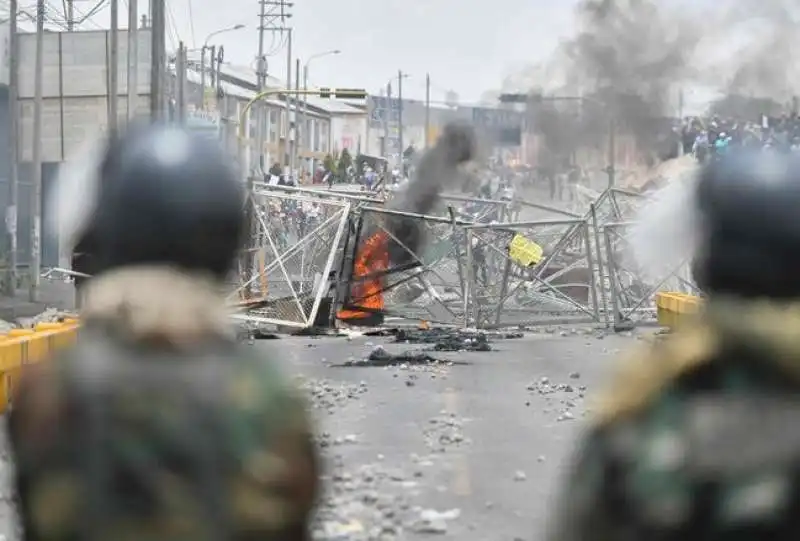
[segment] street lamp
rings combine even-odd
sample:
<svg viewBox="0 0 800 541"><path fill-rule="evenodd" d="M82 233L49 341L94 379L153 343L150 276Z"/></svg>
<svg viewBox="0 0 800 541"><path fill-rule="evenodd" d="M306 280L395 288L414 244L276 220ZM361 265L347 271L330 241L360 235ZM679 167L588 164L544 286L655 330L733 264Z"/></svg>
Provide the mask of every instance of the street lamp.
<svg viewBox="0 0 800 541"><path fill-rule="evenodd" d="M203 108L205 111L206 68L206 53L209 48L208 44L211 38L217 35L228 32L237 31L245 28L245 24L235 24L237 25L216 30L208 34L201 49L200 68L202 100ZM214 58L211 58L212 69L214 64ZM214 82L212 78L212 88L214 84ZM213 68L212 70L212 77L213 75Z"/></svg>
<svg viewBox="0 0 800 541"><path fill-rule="evenodd" d="M386 109L383 116L384 130L384 150L388 164L389 151L388 149L389 127L389 117L390 101L392 98L392 83L396 80L398 84L398 144L399 148L398 161L398 166L402 171L404 168L403 154L404 150L403 146L403 120L402 81L409 78L411 75L400 70L397 75L389 79L385 85L386 91Z"/></svg>
<svg viewBox="0 0 800 541"><path fill-rule="evenodd" d="M204 42L203 49L207 49L210 39L214 36L224 33L233 31L237 31L245 28L245 24L236 24L236 25L217 30L210 33L206 38Z"/></svg>
<svg viewBox="0 0 800 541"><path fill-rule="evenodd" d="M298 152L303 138L307 119L308 92L308 79L309 65L312 60L328 56L338 55L341 54L341 50L335 49L314 54L309 57L306 61L303 68L303 89L304 93L303 98L303 113L301 118L301 122L296 132L297 136L297 141L295 145L295 152ZM308 139L311 143L311 138Z"/></svg>

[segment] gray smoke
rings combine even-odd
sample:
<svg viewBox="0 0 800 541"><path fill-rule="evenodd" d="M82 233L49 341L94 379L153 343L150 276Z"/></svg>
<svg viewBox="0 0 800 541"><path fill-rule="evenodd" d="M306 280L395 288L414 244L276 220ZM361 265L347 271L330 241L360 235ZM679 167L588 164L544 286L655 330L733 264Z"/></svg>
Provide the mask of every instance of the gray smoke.
<svg viewBox="0 0 800 541"><path fill-rule="evenodd" d="M731 0L705 6L698 2L647 0L582 0L578 6L576 32L567 38L545 65L533 66L521 77L527 87L504 88L509 91L530 90L552 96L586 96L583 104L547 100L529 107L551 155L567 155L580 145L604 145L610 118L614 117L618 129L634 136L640 149L654 157L667 158L670 147L668 118L674 118L680 110L680 97L684 92L689 102L696 86L717 91L726 99L733 95L754 98L770 98L784 106L800 85L800 4L794 0ZM743 108L742 100L729 100L728 112Z"/></svg>
<svg viewBox="0 0 800 541"><path fill-rule="evenodd" d="M476 136L473 128L467 124L451 123L446 126L434 147L426 151L418 162L415 176L407 185L388 205L388 209L419 214L430 214L440 201L441 194L448 189L454 189L460 184L467 181L468 177L458 167L473 159L476 153ZM416 252L424 242L425 223L415 218L392 217L388 220L387 229L407 250L397 246L391 249L393 263L398 264L409 257L408 250Z"/></svg>

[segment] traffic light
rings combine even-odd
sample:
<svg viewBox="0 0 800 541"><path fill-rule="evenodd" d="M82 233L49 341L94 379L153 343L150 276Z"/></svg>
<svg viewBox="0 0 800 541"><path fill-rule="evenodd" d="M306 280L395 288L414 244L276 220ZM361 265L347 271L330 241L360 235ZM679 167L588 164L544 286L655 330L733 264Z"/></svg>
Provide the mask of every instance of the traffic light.
<svg viewBox="0 0 800 541"><path fill-rule="evenodd" d="M520 93L504 93L499 96L500 103L506 104L527 103L530 97L526 94Z"/></svg>
<svg viewBox="0 0 800 541"><path fill-rule="evenodd" d="M334 90L335 97L339 99L344 99L361 100L367 98L367 93L365 89L338 88Z"/></svg>
<svg viewBox="0 0 800 541"><path fill-rule="evenodd" d="M327 99L331 98L331 89L326 87L322 87L319 91L319 96Z"/></svg>
<svg viewBox="0 0 800 541"><path fill-rule="evenodd" d="M524 93L505 93L500 95L499 102L504 104L535 103L540 103L544 101L544 96L540 93L522 94Z"/></svg>

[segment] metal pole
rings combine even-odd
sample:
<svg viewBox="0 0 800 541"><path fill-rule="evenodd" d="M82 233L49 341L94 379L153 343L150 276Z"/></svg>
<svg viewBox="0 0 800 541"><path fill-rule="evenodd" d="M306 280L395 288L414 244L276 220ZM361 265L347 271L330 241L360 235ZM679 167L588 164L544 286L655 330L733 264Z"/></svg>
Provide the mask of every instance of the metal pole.
<svg viewBox="0 0 800 541"><path fill-rule="evenodd" d="M31 255L29 301L34 302L38 301L38 288L40 281L41 256L40 252L42 171L42 118L43 96L43 53L45 6L45 0L37 0L37 14L34 92L35 96L33 126L33 172L32 176L33 184L33 192L31 202L32 227L31 232Z"/></svg>
<svg viewBox="0 0 800 541"><path fill-rule="evenodd" d="M608 142L609 150L608 148L609 155L608 159L609 163L608 168L608 187L611 188L615 187L616 181L616 122L613 113L609 118L609 138Z"/></svg>
<svg viewBox="0 0 800 541"><path fill-rule="evenodd" d="M207 107L206 102L206 59L206 55L208 48L206 45L202 45L201 52L200 68L201 67L200 75L201 99L201 110L206 110ZM213 83L212 86L213 89Z"/></svg>
<svg viewBox="0 0 800 541"><path fill-rule="evenodd" d="M286 96L285 110L286 120L283 128L284 134L284 155L281 161L287 168L290 164L290 158L291 146L290 137L291 133L290 126L290 96L288 93ZM287 80L286 84L287 90L291 90L292 77L291 79L292 57L292 28L287 28L288 35L287 46Z"/></svg>
<svg viewBox="0 0 800 541"><path fill-rule="evenodd" d="M210 86L216 89L220 88L219 87L218 78L219 62L217 56L217 47L212 45L210 48Z"/></svg>
<svg viewBox="0 0 800 541"><path fill-rule="evenodd" d="M430 97L431 86L430 75L426 73L426 88L425 111L425 148L428 149L431 143L430 138Z"/></svg>
<svg viewBox="0 0 800 541"><path fill-rule="evenodd" d="M403 111L402 90L403 72L398 69L398 135L399 157L398 155L399 168L401 177L405 177L404 156L403 125Z"/></svg>
<svg viewBox="0 0 800 541"><path fill-rule="evenodd" d="M388 168L390 161L389 161L391 154L389 141L390 129L390 125L391 117L393 117L393 108L391 103L392 99L392 86L390 81L386 88L386 96L385 124L384 128L385 138L384 140L385 144L386 162ZM388 178L386 180L388 183Z"/></svg>
<svg viewBox="0 0 800 541"><path fill-rule="evenodd" d="M128 33L127 40L128 44L127 89L127 114L129 119L133 118L136 114L138 103L138 67L139 63L138 46L138 0L128 0Z"/></svg>
<svg viewBox="0 0 800 541"><path fill-rule="evenodd" d="M74 0L67 0L67 28L70 32L74 31Z"/></svg>
<svg viewBox="0 0 800 541"><path fill-rule="evenodd" d="M111 132L116 131L118 125L119 89L118 79L119 73L119 54L118 50L119 42L119 0L110 0L110 21L108 73L109 78L108 83L108 127Z"/></svg>
<svg viewBox="0 0 800 541"><path fill-rule="evenodd" d="M301 123L304 131L306 126L307 120L308 97L307 93L308 89L308 77L309 67L307 61L303 68L303 89L304 93L303 98L303 110ZM313 151L313 136L311 131L307 134L303 131L303 137L308 140L305 142L309 151Z"/></svg>
<svg viewBox="0 0 800 541"><path fill-rule="evenodd" d="M257 77L257 85L260 92L265 90L266 86L267 68L265 54L265 33L266 7L269 0L260 0L260 12L259 17L258 40ZM264 150L266 135L264 128L264 121L265 109L261 103L256 103L250 113L251 117L256 119L256 140L258 164L262 171L266 171L267 168L264 160Z"/></svg>
<svg viewBox="0 0 800 541"><path fill-rule="evenodd" d="M295 126L295 141L292 154L291 167L293 174L296 174L295 182L299 185L299 174L295 173L295 172L298 167L298 159L303 128L300 124L299 103L295 94L294 106ZM295 82L294 89L296 90L300 88L300 60L298 57L295 62Z"/></svg>
<svg viewBox="0 0 800 541"><path fill-rule="evenodd" d="M10 66L9 79L9 185L9 200L6 212L6 226L9 237L9 266L6 287L6 293L11 296L15 294L17 285L18 247L17 213L18 205L18 137L19 133L18 126L19 107L18 100L18 64L19 60L18 51L17 20L18 4L17 0L10 0L9 43L9 62Z"/></svg>
<svg viewBox="0 0 800 541"><path fill-rule="evenodd" d="M164 103L164 92L165 58L164 44L165 22L165 0L151 0L151 19L150 23L151 35L151 82L150 86L151 102L151 116L154 121L160 121L163 117Z"/></svg>
<svg viewBox="0 0 800 541"><path fill-rule="evenodd" d="M176 62L176 83L177 87L176 92L178 123L185 126L186 118L186 100L185 91L186 87L185 83L186 79L186 48L183 42L180 41L177 53Z"/></svg>

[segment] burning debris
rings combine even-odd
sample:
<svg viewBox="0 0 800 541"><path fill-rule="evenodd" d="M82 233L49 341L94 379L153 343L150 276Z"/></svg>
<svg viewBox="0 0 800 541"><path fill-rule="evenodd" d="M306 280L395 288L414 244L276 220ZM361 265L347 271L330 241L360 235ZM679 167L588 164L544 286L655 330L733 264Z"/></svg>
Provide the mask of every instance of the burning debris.
<svg viewBox="0 0 800 541"><path fill-rule="evenodd" d="M418 220L406 217L402 213L427 214L434 208L444 190L452 187L464 178L458 168L476 155L476 137L473 127L462 124L451 124L446 126L442 135L435 146L423 155L417 167L417 176L391 200L389 210L401 213L388 215L382 224L371 224L372 230L366 233L366 240L359 248L355 257L349 302L338 312L337 317L348 324L374 326L382 323L384 304L383 294L386 274L394 267L418 264L411 259L411 253L416 253L425 242L425 229Z"/></svg>

